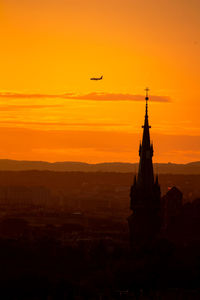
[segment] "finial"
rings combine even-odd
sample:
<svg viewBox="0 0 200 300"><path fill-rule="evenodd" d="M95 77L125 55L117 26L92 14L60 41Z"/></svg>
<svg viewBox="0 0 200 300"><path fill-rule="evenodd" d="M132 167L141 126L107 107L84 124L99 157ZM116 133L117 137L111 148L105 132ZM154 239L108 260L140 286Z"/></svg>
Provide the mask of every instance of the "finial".
<svg viewBox="0 0 200 300"><path fill-rule="evenodd" d="M146 97L145 100L148 101L149 99L148 91L149 93L150 89L148 88L145 89L146 93Z"/></svg>
<svg viewBox="0 0 200 300"><path fill-rule="evenodd" d="M146 98L145 96L146 104L146 116L148 113L148 103L149 97L148 92L151 90L148 88L145 89L146 93Z"/></svg>

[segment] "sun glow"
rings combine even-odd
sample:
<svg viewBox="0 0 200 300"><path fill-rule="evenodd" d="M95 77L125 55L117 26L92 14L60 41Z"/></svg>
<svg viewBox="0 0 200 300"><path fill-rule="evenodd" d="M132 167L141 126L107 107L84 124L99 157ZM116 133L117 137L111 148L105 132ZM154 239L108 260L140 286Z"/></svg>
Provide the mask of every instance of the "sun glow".
<svg viewBox="0 0 200 300"><path fill-rule="evenodd" d="M37 1L8 0L1 3L0 10L1 55L0 128L2 145L1 150L1 158L59 161L64 160L79 160L91 162L110 161L138 161L138 147L144 115L145 102L141 100L145 94L144 89L146 85L151 87L149 109L152 138L155 144L156 161L184 162L200 159L199 147L200 143L199 131L200 127L199 110L199 69L200 65L199 48L200 21L198 15L200 7L199 1L160 1L159 6L156 0L133 1L127 0L103 1L77 0ZM104 79L97 82L90 81L89 77L98 77L104 74ZM107 95L107 99L100 99L98 93ZM160 97L157 101L153 101L153 97ZM166 96L170 101L162 101Z"/></svg>

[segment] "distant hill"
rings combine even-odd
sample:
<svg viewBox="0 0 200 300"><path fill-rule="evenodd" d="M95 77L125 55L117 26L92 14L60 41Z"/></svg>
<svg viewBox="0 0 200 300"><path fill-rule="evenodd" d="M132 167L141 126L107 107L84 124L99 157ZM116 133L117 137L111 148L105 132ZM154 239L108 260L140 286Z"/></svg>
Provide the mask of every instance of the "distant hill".
<svg viewBox="0 0 200 300"><path fill-rule="evenodd" d="M60 171L64 172L68 171L81 172L119 172L123 173L134 172L138 169L138 163L122 163L118 162L110 163L105 163L91 164L79 162L56 162L52 163L41 161L22 161L2 159L0 161L0 171L11 171L34 170L41 170ZM163 163L155 163L154 166L155 173L164 174L200 174L200 161L196 161L198 162L193 162L185 164Z"/></svg>

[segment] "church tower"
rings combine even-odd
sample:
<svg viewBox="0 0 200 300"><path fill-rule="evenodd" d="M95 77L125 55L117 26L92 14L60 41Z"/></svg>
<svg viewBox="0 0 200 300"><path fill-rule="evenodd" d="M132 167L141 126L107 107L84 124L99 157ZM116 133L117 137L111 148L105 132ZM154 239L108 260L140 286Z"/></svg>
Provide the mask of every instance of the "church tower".
<svg viewBox="0 0 200 300"><path fill-rule="evenodd" d="M149 130L152 126L149 126L148 115L148 104L149 98L148 93L149 89L146 89L146 104L144 125L142 126L143 130L143 135L142 142L139 147L139 154L140 158L138 174L135 176L133 185L131 186L130 197L130 207L133 212L131 216L128 219L130 234L131 245L134 247L139 247L144 246L149 243L153 240L160 229L160 206L161 198L160 187L158 181L158 177L154 180L153 164L152 160L153 154L153 146L150 140L150 134Z"/></svg>

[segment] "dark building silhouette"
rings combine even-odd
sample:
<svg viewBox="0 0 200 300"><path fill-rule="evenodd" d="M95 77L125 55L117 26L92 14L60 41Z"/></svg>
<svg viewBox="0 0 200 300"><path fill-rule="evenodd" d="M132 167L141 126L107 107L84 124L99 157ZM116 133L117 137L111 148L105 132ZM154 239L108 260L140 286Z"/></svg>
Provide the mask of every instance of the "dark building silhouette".
<svg viewBox="0 0 200 300"><path fill-rule="evenodd" d="M162 218L162 231L166 230L169 224L171 224L176 217L180 214L183 204L183 195L181 191L176 187L174 186L162 197L161 202L161 208L162 214L161 212Z"/></svg>
<svg viewBox="0 0 200 300"><path fill-rule="evenodd" d="M139 154L140 158L138 174L134 179L134 183L131 187L130 197L131 199L130 203L130 207L133 213L128 219L130 234L131 245L134 247L138 247L143 246L151 242L155 235L159 232L161 223L160 216L161 195L160 188L158 181L158 176L154 181L154 175L152 159L153 155L153 146L150 140L150 135L149 130L152 126L149 126L148 117L148 89L146 89L146 108L145 119L143 129L143 138L139 148Z"/></svg>

